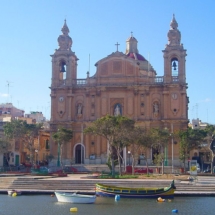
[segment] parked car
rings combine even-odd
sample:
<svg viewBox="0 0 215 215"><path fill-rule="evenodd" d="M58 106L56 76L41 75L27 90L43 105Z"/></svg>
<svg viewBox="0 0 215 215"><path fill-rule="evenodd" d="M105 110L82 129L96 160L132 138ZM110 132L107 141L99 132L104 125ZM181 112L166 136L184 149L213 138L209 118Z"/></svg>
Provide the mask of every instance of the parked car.
<svg viewBox="0 0 215 215"><path fill-rule="evenodd" d="M48 174L48 168L43 166L39 167L41 166L36 166L33 168L31 168L31 173L34 174Z"/></svg>
<svg viewBox="0 0 215 215"><path fill-rule="evenodd" d="M74 167L72 166L64 166L63 171L67 173L75 173L79 171Z"/></svg>
<svg viewBox="0 0 215 215"><path fill-rule="evenodd" d="M48 173L63 173L63 171L62 167L52 166L54 167L49 167L48 169Z"/></svg>
<svg viewBox="0 0 215 215"><path fill-rule="evenodd" d="M54 167L56 166L52 167L49 167L49 168L45 166L34 166L36 167L31 169L31 173L36 174L49 174L58 173L56 174L60 173L63 173L63 171L61 167Z"/></svg>
<svg viewBox="0 0 215 215"><path fill-rule="evenodd" d="M134 169L134 173L140 173L147 174L147 168L143 167L135 167ZM133 166L130 165L126 166L126 173L132 173L132 167ZM153 173L153 169L149 168L148 169L148 173Z"/></svg>
<svg viewBox="0 0 215 215"><path fill-rule="evenodd" d="M28 168L31 168L32 166L32 164L30 163L23 162L25 163L20 163L23 165Z"/></svg>
<svg viewBox="0 0 215 215"><path fill-rule="evenodd" d="M134 173L140 173L147 174L147 168L135 168ZM148 169L148 173L153 173L153 169L149 168Z"/></svg>

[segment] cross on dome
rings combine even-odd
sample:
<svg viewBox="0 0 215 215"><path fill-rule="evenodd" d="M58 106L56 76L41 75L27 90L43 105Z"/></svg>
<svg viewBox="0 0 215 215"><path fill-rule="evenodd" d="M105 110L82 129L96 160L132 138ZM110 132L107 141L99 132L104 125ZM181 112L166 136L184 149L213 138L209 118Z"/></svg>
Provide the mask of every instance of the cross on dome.
<svg viewBox="0 0 215 215"><path fill-rule="evenodd" d="M121 45L117 42L115 45L117 46L117 53L118 51L118 46Z"/></svg>

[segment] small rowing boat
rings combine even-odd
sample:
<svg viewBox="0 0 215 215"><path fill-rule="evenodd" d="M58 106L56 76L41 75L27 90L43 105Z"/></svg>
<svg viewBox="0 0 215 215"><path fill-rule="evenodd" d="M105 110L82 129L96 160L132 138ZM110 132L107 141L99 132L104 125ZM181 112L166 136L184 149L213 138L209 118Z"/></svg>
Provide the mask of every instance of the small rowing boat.
<svg viewBox="0 0 215 215"><path fill-rule="evenodd" d="M61 202L77 203L81 203L90 204L94 203L96 199L96 195L86 195L74 193L62 192L55 192L55 194L57 198L58 201Z"/></svg>
<svg viewBox="0 0 215 215"><path fill-rule="evenodd" d="M11 195L15 194L18 195L16 196L21 195L21 191L15 190L8 190L7 193L8 191L8 195L13 196Z"/></svg>
<svg viewBox="0 0 215 215"><path fill-rule="evenodd" d="M134 188L124 187L120 187L109 185L99 184L101 183L96 184L96 195L98 196L111 197L115 197L116 195L120 195L120 197L131 198L159 198L157 197L166 198L174 198L174 192L176 188L174 184L174 180L173 180L170 185L169 187L155 188L147 187L149 188Z"/></svg>

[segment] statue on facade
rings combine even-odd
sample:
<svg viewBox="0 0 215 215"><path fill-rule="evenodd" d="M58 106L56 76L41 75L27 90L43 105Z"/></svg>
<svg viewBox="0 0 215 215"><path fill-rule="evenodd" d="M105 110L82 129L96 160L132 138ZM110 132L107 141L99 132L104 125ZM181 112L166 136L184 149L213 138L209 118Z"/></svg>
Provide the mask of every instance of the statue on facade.
<svg viewBox="0 0 215 215"><path fill-rule="evenodd" d="M157 103L154 103L153 106L153 112L155 116L157 116L159 112L159 107Z"/></svg>
<svg viewBox="0 0 215 215"><path fill-rule="evenodd" d="M154 108L154 113L158 113L159 111L158 104L156 103L155 102L153 106Z"/></svg>
<svg viewBox="0 0 215 215"><path fill-rule="evenodd" d="M119 105L116 105L114 112L114 116L116 116L121 115L120 110L120 109Z"/></svg>

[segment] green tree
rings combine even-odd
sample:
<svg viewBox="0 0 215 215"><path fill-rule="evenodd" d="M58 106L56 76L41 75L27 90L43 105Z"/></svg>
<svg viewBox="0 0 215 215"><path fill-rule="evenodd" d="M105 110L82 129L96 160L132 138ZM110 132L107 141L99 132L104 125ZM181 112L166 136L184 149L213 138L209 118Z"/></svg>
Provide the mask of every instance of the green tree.
<svg viewBox="0 0 215 215"><path fill-rule="evenodd" d="M177 135L179 138L179 158L182 162L184 166L184 170L185 168L185 164L186 160L190 157L190 151L196 148L201 147L201 145L205 138L207 134L208 133L204 130L198 129L193 129L189 127L185 130L179 131Z"/></svg>
<svg viewBox="0 0 215 215"><path fill-rule="evenodd" d="M121 154L121 153L125 147L129 146L132 140L131 137L131 132L133 131L134 127L135 121L123 116L122 116L118 115L120 116L116 116L118 127L117 125L117 130L115 138L114 136L113 148L114 146L117 152L118 161L119 167L119 173L121 176L122 172L121 169L122 165L121 161L123 161Z"/></svg>
<svg viewBox="0 0 215 215"><path fill-rule="evenodd" d="M126 117L120 116L121 115L115 116L107 115L105 116L100 118L93 122L92 125L84 129L85 134L89 133L94 135L98 135L103 137L107 140L109 148L108 147L109 152L110 160L111 158L112 176L116 175L115 174L114 155L114 147L118 148L117 152L119 156L121 150L124 146L128 144L128 135L129 131L134 123L133 121Z"/></svg>
<svg viewBox="0 0 215 215"><path fill-rule="evenodd" d="M25 125L27 124L26 121L20 120L12 120L11 122L7 122L4 126L4 132L5 136L9 139L21 140L23 137L23 133L25 133Z"/></svg>
<svg viewBox="0 0 215 215"><path fill-rule="evenodd" d="M170 135L170 131L169 133L168 129L158 128L153 128L151 132L152 138L154 142L153 147L153 148L157 149L159 155L157 155L158 160L161 160L162 168L162 175L164 172L164 159L167 159L167 155L163 153L165 152L164 151L168 146ZM156 159L156 156L155 157Z"/></svg>
<svg viewBox="0 0 215 215"><path fill-rule="evenodd" d="M60 162L60 164L63 168L62 158L63 146L67 144L73 137L73 131L69 129L61 127L52 135L52 136L54 140L55 140L58 145L58 162Z"/></svg>
<svg viewBox="0 0 215 215"><path fill-rule="evenodd" d="M148 149L150 149L153 144L155 140L152 131L152 129L148 129L138 126L136 126L131 134L132 139L131 143L131 147L132 165L132 174L134 174L134 167L138 160L140 155L139 156L140 151L142 151L144 155L144 157L146 161L147 171L147 175L148 173L148 162L147 153Z"/></svg>
<svg viewBox="0 0 215 215"><path fill-rule="evenodd" d="M205 130L207 133L206 139L207 143L207 149L208 147L211 152L211 173L213 173L213 163L215 155L215 151L212 144L214 142L215 134L215 126L213 125L207 125L205 129Z"/></svg>
<svg viewBox="0 0 215 215"><path fill-rule="evenodd" d="M6 124L4 127L4 133L6 137L10 140L15 139L13 140L17 140L22 143L23 143L24 147L25 148L29 150L30 156L30 162L33 163L33 156L35 151L34 146L34 142L35 138L37 138L39 134L39 132L42 128L42 123L34 124L29 124L25 121L21 120L13 120L10 122L6 123Z"/></svg>
<svg viewBox="0 0 215 215"><path fill-rule="evenodd" d="M11 170L11 167L9 161L9 153L10 153L12 149L12 145L10 141L4 138L0 138L0 153L4 155Z"/></svg>

